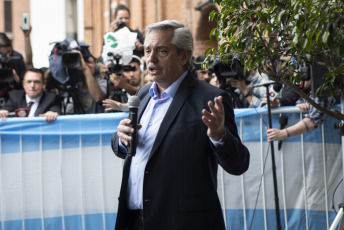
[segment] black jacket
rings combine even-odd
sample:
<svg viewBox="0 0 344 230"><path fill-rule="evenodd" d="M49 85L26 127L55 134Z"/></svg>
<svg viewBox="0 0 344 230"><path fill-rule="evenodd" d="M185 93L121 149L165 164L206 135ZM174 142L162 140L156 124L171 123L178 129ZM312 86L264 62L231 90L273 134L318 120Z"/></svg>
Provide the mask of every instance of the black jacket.
<svg viewBox="0 0 344 230"><path fill-rule="evenodd" d="M161 124L145 169L143 189L143 203L144 229L155 230L178 230L182 229L215 230L224 230L225 228L221 207L217 192L217 175L218 163L230 174L239 175L245 172L249 165L249 151L242 143L238 135L229 94L207 83L203 82L188 74L181 84ZM215 149L207 134L207 127L202 120L202 109L208 109L207 103L218 95L223 95L223 102L225 110L225 129L226 135L223 147ZM116 225L116 229L126 229L128 218L127 195L127 188L131 159L119 147L119 139L115 133L112 139L112 147L116 155L121 158L125 158ZM150 99L148 91L150 84L141 88L138 93L141 100L138 115L140 119Z"/></svg>

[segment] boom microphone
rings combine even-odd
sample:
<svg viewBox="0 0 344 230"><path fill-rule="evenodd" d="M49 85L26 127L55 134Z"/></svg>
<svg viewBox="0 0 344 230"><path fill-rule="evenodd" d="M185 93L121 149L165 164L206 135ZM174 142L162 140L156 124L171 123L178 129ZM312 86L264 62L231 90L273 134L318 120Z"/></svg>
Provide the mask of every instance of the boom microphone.
<svg viewBox="0 0 344 230"><path fill-rule="evenodd" d="M130 136L132 137L132 141L129 142L128 151L128 155L131 156L135 156L136 152L137 140L137 130L138 116L137 116L139 104L140 104L140 100L138 96L132 96L128 98L129 110L129 118L131 121L130 127L133 128L134 128L134 133L131 133Z"/></svg>
<svg viewBox="0 0 344 230"><path fill-rule="evenodd" d="M285 128L288 123L288 117L282 114L280 117L279 121L280 127L281 130ZM282 140L279 140L278 143L278 150L280 150L282 145Z"/></svg>

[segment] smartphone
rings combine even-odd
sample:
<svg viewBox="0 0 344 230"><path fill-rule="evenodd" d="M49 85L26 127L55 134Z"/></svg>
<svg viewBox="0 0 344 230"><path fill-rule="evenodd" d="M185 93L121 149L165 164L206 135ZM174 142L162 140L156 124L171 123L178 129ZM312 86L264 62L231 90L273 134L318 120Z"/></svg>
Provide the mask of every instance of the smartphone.
<svg viewBox="0 0 344 230"><path fill-rule="evenodd" d="M29 14L27 13L23 13L22 16L22 30L28 30L30 29L29 20Z"/></svg>

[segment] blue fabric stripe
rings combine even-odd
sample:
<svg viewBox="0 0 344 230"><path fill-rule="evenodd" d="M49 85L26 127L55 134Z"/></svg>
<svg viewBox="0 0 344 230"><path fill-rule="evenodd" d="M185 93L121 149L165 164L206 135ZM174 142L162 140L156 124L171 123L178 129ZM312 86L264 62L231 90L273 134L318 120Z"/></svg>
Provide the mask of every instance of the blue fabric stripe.
<svg viewBox="0 0 344 230"><path fill-rule="evenodd" d="M287 215L288 229L298 229L296 230L306 229L306 219L305 210L295 209L287 209ZM264 215L264 210L260 209L255 210L251 209L246 209L246 216L247 220L246 224L248 229L261 230L265 230ZM244 229L244 215L243 210L231 209L226 209L227 229L229 230L236 229ZM312 211L308 210L308 228L314 230L320 230L327 229L326 216L326 211ZM275 210L268 209L270 210L266 210L267 229L276 229L277 223ZM286 228L284 214L284 210L280 210L280 216L282 230ZM329 220L331 224L335 218L336 213L330 210L329 215Z"/></svg>
<svg viewBox="0 0 344 230"><path fill-rule="evenodd" d="M248 229L261 230L265 230L264 219L264 210L260 209L255 210L251 209L246 209L247 227ZM298 209L288 209L287 213L288 229L306 229L305 211ZM244 229L244 215L243 210L226 209L227 230L237 229L235 230ZM326 211L308 211L309 223L309 229L316 230L322 230L327 228L326 219ZM103 229L104 225L103 220L103 215L99 213L95 214L87 214L84 216L85 224L85 229L88 230ZM82 215L74 215L72 216L66 216L64 219L66 230L82 230ZM62 217L56 217L52 218L44 218L44 225L45 229L54 230L63 230L62 221ZM4 229L1 228L2 224L0 221L0 230L23 230L23 224L22 220L16 220L14 221L5 221L4 225ZM42 220L39 218L35 219L25 219L25 229L34 230L42 230ZM105 230L114 230L117 213L105 213ZM276 229L276 219L275 210L267 210L266 213L267 225L267 229ZM280 210L281 225L282 229L285 229L284 211ZM336 216L335 212L331 211L329 213L330 224L332 223Z"/></svg>

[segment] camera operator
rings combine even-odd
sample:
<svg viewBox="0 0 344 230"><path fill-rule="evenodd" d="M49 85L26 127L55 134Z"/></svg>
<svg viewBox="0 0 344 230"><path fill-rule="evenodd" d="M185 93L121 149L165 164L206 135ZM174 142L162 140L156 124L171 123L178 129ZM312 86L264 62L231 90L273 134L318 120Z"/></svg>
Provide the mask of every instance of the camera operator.
<svg viewBox="0 0 344 230"><path fill-rule="evenodd" d="M76 114L80 114L99 113L104 113L104 108L101 103L106 98L107 82L106 80L101 78L99 73L96 73L95 62L96 60L94 56L90 53L88 49L82 49L81 52L78 50L72 50L72 51L80 54L81 65L80 65L79 69L82 73L83 76L81 81L76 84L73 100L73 106L66 109L66 113Z"/></svg>
<svg viewBox="0 0 344 230"><path fill-rule="evenodd" d="M266 98L266 90L265 86L257 87L253 87L256 85L261 84L267 82L269 82L268 76L264 73L260 74L257 70L250 70L246 79L241 79L231 78L229 79L231 87L233 87L237 89L237 93L239 90L239 97L242 103L243 108L255 108L260 107L264 105L264 98Z"/></svg>
<svg viewBox="0 0 344 230"><path fill-rule="evenodd" d="M143 48L144 37L143 34L137 29L138 30L133 30L129 27L130 25L130 12L129 8L124 5L118 5L115 11L114 15L114 19L111 23L110 25L113 32L114 32L123 27L124 26L128 27L128 29L132 32L138 33L137 34L137 38L135 44L135 49L133 53L135 55L140 57L140 58L144 55Z"/></svg>
<svg viewBox="0 0 344 230"><path fill-rule="evenodd" d="M126 103L131 95L135 95L142 83L141 81L142 77L143 63L138 56L134 56L129 64L129 65L134 66L135 70L128 71L124 71L121 75L115 73L111 73L109 79L114 87L109 89L109 94L108 99L103 101L103 105L111 108L111 104L114 104L113 100L122 103ZM112 109L105 110L108 111Z"/></svg>
<svg viewBox="0 0 344 230"><path fill-rule="evenodd" d="M24 75L26 71L26 67L23 58L23 56L12 48L12 45L10 40L5 33L0 33L0 52L6 56L1 58L6 58L11 61L10 62L11 67L13 72L13 76L14 84L15 88L22 88L21 82L24 78Z"/></svg>

